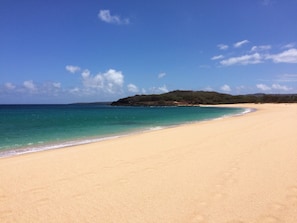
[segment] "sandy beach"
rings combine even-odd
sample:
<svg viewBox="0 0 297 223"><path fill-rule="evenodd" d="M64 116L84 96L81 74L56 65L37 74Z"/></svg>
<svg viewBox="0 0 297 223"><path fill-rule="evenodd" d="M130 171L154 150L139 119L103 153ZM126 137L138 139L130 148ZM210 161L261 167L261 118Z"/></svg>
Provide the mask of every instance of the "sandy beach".
<svg viewBox="0 0 297 223"><path fill-rule="evenodd" d="M34 153L0 159L0 223L17 222L23 223L58 222L143 223L297 223L297 104L247 104L234 106L256 108L257 111L243 115L153 131L140 133L95 143L55 150Z"/></svg>

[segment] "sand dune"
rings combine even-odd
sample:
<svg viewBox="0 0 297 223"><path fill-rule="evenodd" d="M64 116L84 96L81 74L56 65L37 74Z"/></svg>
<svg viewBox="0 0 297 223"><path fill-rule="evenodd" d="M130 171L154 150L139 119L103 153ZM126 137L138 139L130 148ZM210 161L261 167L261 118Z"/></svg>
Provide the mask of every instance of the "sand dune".
<svg viewBox="0 0 297 223"><path fill-rule="evenodd" d="M0 222L100 222L105 223L124 222L205 223L297 223L297 105L274 104L254 105L240 105L240 107L257 107L258 111L246 115L204 122L137 134L91 144L0 159Z"/></svg>

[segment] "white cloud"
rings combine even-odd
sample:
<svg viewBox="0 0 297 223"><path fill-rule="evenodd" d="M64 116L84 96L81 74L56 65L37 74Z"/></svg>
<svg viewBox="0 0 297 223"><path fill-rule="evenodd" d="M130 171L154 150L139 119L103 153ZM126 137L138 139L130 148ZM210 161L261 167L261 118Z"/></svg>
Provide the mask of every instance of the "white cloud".
<svg viewBox="0 0 297 223"><path fill-rule="evenodd" d="M267 91L272 89L268 86L264 84L257 84L256 87L261 90L263 91Z"/></svg>
<svg viewBox="0 0 297 223"><path fill-rule="evenodd" d="M71 73L75 73L79 71L80 71L80 67L71 65L68 65L64 68Z"/></svg>
<svg viewBox="0 0 297 223"><path fill-rule="evenodd" d="M236 42L233 46L236 48L238 48L245 44L249 43L249 41L248 40L244 40L242 41Z"/></svg>
<svg viewBox="0 0 297 223"><path fill-rule="evenodd" d="M230 86L225 84L225 86L224 84L221 88L221 90L228 92L232 91L231 90Z"/></svg>
<svg viewBox="0 0 297 223"><path fill-rule="evenodd" d="M76 94L80 92L80 89L76 87L71 89L68 91L72 94Z"/></svg>
<svg viewBox="0 0 297 223"><path fill-rule="evenodd" d="M53 82L55 83L52 83L52 86L55 88L61 88L61 83L57 82Z"/></svg>
<svg viewBox="0 0 297 223"><path fill-rule="evenodd" d="M213 88L209 87L205 87L204 90L207 91L214 91Z"/></svg>
<svg viewBox="0 0 297 223"><path fill-rule="evenodd" d="M282 74L281 76L280 74L277 80L279 82L297 82L297 74Z"/></svg>
<svg viewBox="0 0 297 223"><path fill-rule="evenodd" d="M254 46L251 48L251 52L255 52L264 51L271 49L271 46L269 45L261 45L259 46Z"/></svg>
<svg viewBox="0 0 297 223"><path fill-rule="evenodd" d="M124 81L124 76L121 71L118 71L111 69L106 72L107 73L100 74L100 73L94 76L91 75L89 70L84 70L81 75L83 80L83 86L87 88L91 88L95 89L102 90L105 92L111 93L115 93L122 90L122 88Z"/></svg>
<svg viewBox="0 0 297 223"><path fill-rule="evenodd" d="M289 91L293 89L289 87L284 85L277 84L273 84L270 86L268 86L264 84L257 84L256 87L261 90L264 91L274 90L283 91Z"/></svg>
<svg viewBox="0 0 297 223"><path fill-rule="evenodd" d="M275 63L297 63L297 49L293 48L288 50L287 50L278 54L270 54L266 55L266 59L270 59Z"/></svg>
<svg viewBox="0 0 297 223"><path fill-rule="evenodd" d="M98 17L103 21L107 23L116 24L120 25L121 24L129 24L129 19L125 18L126 19L121 19L120 16L115 15L111 15L110 12L110 10L100 10L98 14Z"/></svg>
<svg viewBox="0 0 297 223"><path fill-rule="evenodd" d="M216 60L223 59L225 57L222 55L216 55L218 56L214 56L210 59L212 60Z"/></svg>
<svg viewBox="0 0 297 223"><path fill-rule="evenodd" d="M168 90L166 85L164 85L160 87L154 87L150 89L150 93L151 92L154 94L166 93L170 91Z"/></svg>
<svg viewBox="0 0 297 223"><path fill-rule="evenodd" d="M31 80L27 80L29 81L25 81L24 80L23 85L27 90L32 91L36 91L37 89L33 81Z"/></svg>
<svg viewBox="0 0 297 223"><path fill-rule="evenodd" d="M158 88L159 90L160 91L164 93L168 92L169 91L166 85L162 85L164 86Z"/></svg>
<svg viewBox="0 0 297 223"><path fill-rule="evenodd" d="M166 74L167 73L163 72L158 74L158 78L160 79L166 76Z"/></svg>
<svg viewBox="0 0 297 223"><path fill-rule="evenodd" d="M217 47L221 50L226 50L230 47L228 45L222 44L218 44Z"/></svg>
<svg viewBox="0 0 297 223"><path fill-rule="evenodd" d="M13 90L17 87L15 85L9 82L7 83L5 83L5 88L9 90Z"/></svg>
<svg viewBox="0 0 297 223"><path fill-rule="evenodd" d="M140 92L139 91L139 90L137 86L133 84L128 84L127 87L129 92L134 93Z"/></svg>
<svg viewBox="0 0 297 223"><path fill-rule="evenodd" d="M288 91L292 89L284 85L274 84L273 83L272 88L277 90Z"/></svg>
<svg viewBox="0 0 297 223"><path fill-rule="evenodd" d="M225 60L223 60L219 63L225 66L228 66L238 64L244 65L251 64L257 64L262 62L262 57L259 53L255 53L255 54L239 56L240 57L235 57L229 58Z"/></svg>
<svg viewBox="0 0 297 223"><path fill-rule="evenodd" d="M81 74L84 79L88 78L90 75L90 71L87 69L85 69Z"/></svg>
<svg viewBox="0 0 297 223"><path fill-rule="evenodd" d="M294 48L296 44L294 43L291 43L287 44L282 47L283 49L287 49Z"/></svg>

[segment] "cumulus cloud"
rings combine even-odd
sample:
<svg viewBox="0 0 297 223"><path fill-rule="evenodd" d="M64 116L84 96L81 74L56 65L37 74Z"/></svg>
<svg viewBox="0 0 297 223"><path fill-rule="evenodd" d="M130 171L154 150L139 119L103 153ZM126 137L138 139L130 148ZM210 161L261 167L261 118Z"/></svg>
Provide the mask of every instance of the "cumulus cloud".
<svg viewBox="0 0 297 223"><path fill-rule="evenodd" d="M61 88L61 83L57 82L53 82L55 83L52 83L52 86L55 88Z"/></svg>
<svg viewBox="0 0 297 223"><path fill-rule="evenodd" d="M238 48L245 44L249 43L249 41L247 40L242 40L244 41L240 41L233 44L235 45L232 45L236 48Z"/></svg>
<svg viewBox="0 0 297 223"><path fill-rule="evenodd" d="M222 90L228 92L232 91L231 90L231 87L228 85L226 84L222 86L221 89Z"/></svg>
<svg viewBox="0 0 297 223"><path fill-rule="evenodd" d="M100 10L98 14L99 19L107 23L114 24L119 24L117 25L125 24L129 24L130 22L128 18L123 19L116 15L111 15L110 10Z"/></svg>
<svg viewBox="0 0 297 223"><path fill-rule="evenodd" d="M64 68L71 73L75 73L80 71L80 67L71 65L68 65Z"/></svg>
<svg viewBox="0 0 297 223"><path fill-rule="evenodd" d="M4 85L6 89L11 90L13 90L17 87L15 85L9 82L8 83L4 83L6 84Z"/></svg>
<svg viewBox="0 0 297 223"><path fill-rule="evenodd" d="M37 90L37 89L33 81L31 80L27 80L29 81L25 81L24 80L23 85L25 88L26 89L32 92Z"/></svg>
<svg viewBox="0 0 297 223"><path fill-rule="evenodd" d="M228 45L222 44L218 44L217 47L221 50L226 50L230 47Z"/></svg>
<svg viewBox="0 0 297 223"><path fill-rule="evenodd" d="M214 89L210 87L205 87L204 90L207 91L214 91Z"/></svg>
<svg viewBox="0 0 297 223"><path fill-rule="evenodd" d="M76 94L80 92L80 89L77 87L71 89L68 91L72 94Z"/></svg>
<svg viewBox="0 0 297 223"><path fill-rule="evenodd" d="M128 84L127 87L129 92L134 93L140 92L139 91L139 90L137 86L133 84Z"/></svg>
<svg viewBox="0 0 297 223"><path fill-rule="evenodd" d="M158 78L160 79L166 76L166 73L163 72L158 74Z"/></svg>
<svg viewBox="0 0 297 223"><path fill-rule="evenodd" d="M124 81L124 76L121 71L117 71L113 69L111 69L106 72L102 74L100 73L96 75L91 75L90 71L88 70L84 70L81 75L83 80L83 83L84 87L93 89L102 90L105 92L111 93L115 93L122 90L122 88Z"/></svg>
<svg viewBox="0 0 297 223"><path fill-rule="evenodd" d="M257 84L256 87L261 90L263 91L267 91L272 89L268 86L264 84Z"/></svg>
<svg viewBox="0 0 297 223"><path fill-rule="evenodd" d="M278 54L270 54L266 55L266 59L270 59L275 63L297 63L297 49L293 48L282 52Z"/></svg>
<svg viewBox="0 0 297 223"><path fill-rule="evenodd" d="M216 60L223 59L225 57L222 55L216 55L218 56L214 56L210 59L212 60Z"/></svg>
<svg viewBox="0 0 297 223"><path fill-rule="evenodd" d="M225 65L223 66L228 66L238 64L244 65L251 64L257 64L262 62L262 57L259 53L255 53L255 54L239 56L240 57L232 57L225 60L220 61L220 64Z"/></svg>
<svg viewBox="0 0 297 223"><path fill-rule="evenodd" d="M164 85L160 87L152 87L150 90L151 93L156 94L166 93L169 92L169 91L166 85Z"/></svg>
<svg viewBox="0 0 297 223"><path fill-rule="evenodd" d="M273 83L272 88L277 90L288 91L292 89L284 85L274 84Z"/></svg>
<svg viewBox="0 0 297 223"><path fill-rule="evenodd" d="M284 85L277 84L273 84L270 86L268 86L264 84L257 84L256 87L261 90L264 91L274 90L283 91L289 91L293 89L289 87Z"/></svg>

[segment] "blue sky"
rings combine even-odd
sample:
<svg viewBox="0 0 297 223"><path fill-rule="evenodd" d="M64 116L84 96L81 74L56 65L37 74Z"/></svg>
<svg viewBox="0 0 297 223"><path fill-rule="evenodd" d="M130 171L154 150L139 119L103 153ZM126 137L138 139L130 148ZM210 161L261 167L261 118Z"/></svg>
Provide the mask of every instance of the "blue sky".
<svg viewBox="0 0 297 223"><path fill-rule="evenodd" d="M267 93L297 93L297 0L141 0L50 0L0 0L0 103L58 103L110 101L123 97L139 94L161 93L178 89L189 90L208 90L232 94Z"/></svg>

